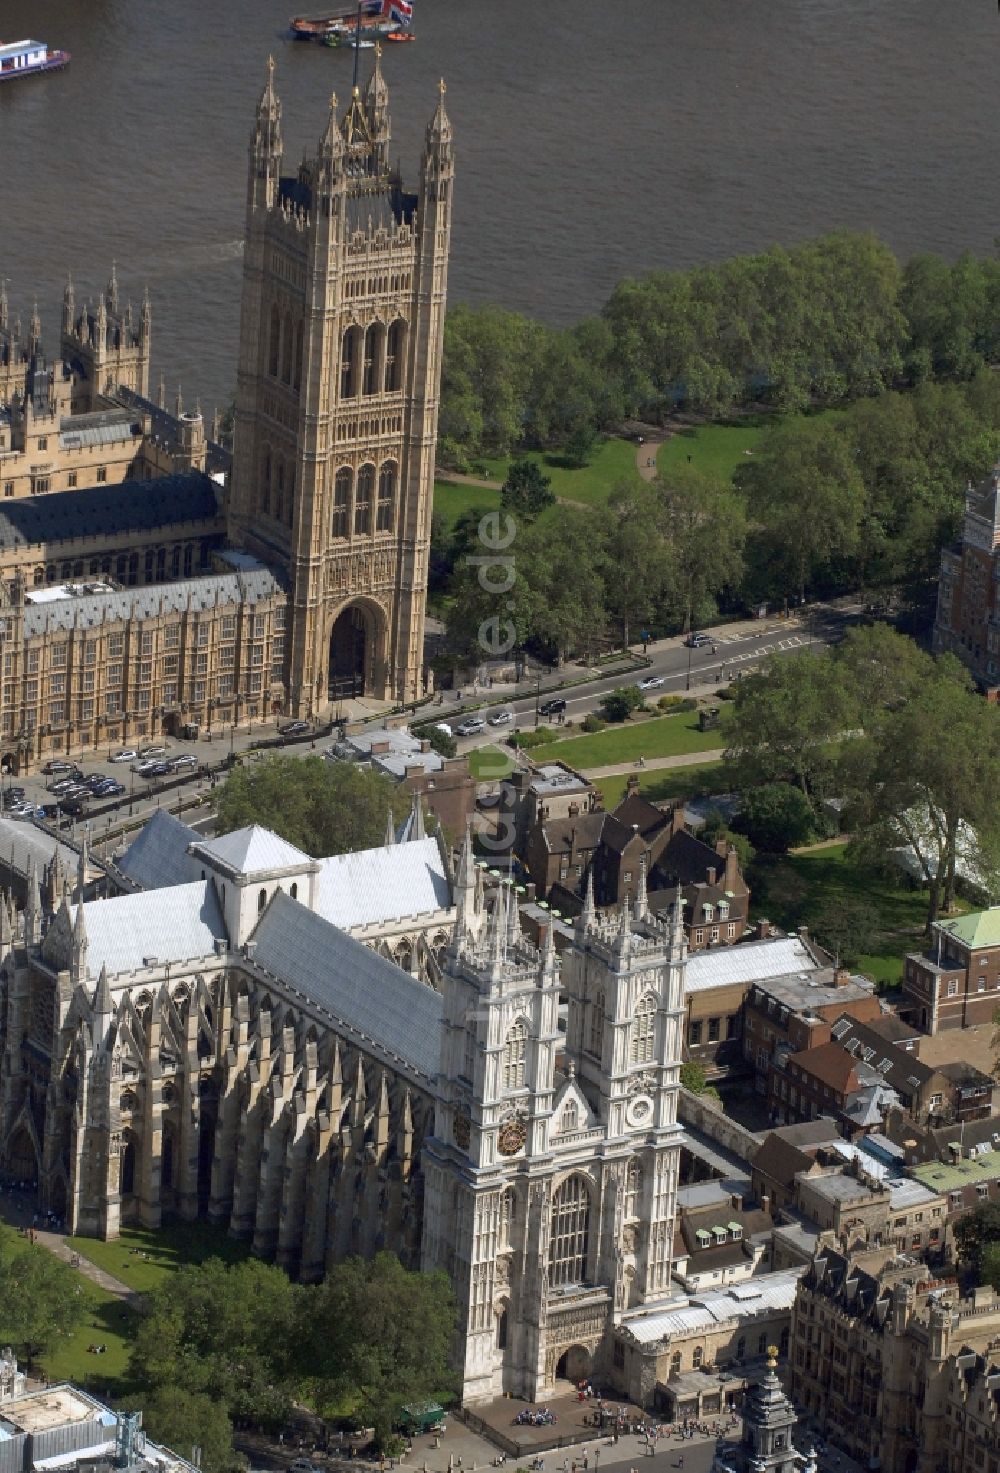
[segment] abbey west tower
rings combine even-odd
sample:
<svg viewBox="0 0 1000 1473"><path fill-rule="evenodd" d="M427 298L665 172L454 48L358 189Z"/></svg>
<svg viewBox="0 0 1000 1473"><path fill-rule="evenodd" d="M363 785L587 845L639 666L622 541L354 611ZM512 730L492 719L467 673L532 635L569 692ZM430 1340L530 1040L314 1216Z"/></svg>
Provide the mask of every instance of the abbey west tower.
<svg viewBox="0 0 1000 1473"><path fill-rule="evenodd" d="M389 161L390 126L387 89L378 61L364 92L357 88L342 119L335 98L314 158L305 158L294 177L282 176L281 105L274 90L274 61L258 106L250 156L233 476L228 519L228 539L288 575L290 616L286 647L288 710L301 718L320 711L332 700L361 694L405 701L422 695L424 615L451 215L452 135L444 104L444 87L426 135L417 194L408 193Z"/></svg>

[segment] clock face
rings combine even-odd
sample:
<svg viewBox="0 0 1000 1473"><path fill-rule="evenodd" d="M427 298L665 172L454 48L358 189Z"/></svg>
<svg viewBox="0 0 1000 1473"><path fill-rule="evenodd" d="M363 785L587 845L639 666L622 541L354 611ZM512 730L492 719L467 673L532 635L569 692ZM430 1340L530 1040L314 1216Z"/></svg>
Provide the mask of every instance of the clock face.
<svg viewBox="0 0 1000 1473"><path fill-rule="evenodd" d="M498 1149L503 1156L512 1156L522 1149L526 1140L526 1127L524 1121L518 1117L512 1117L504 1122L501 1126L498 1133Z"/></svg>
<svg viewBox="0 0 1000 1473"><path fill-rule="evenodd" d="M468 1150L471 1138L471 1123L467 1115L460 1114L455 1116L453 1127L453 1134L455 1143L461 1150Z"/></svg>

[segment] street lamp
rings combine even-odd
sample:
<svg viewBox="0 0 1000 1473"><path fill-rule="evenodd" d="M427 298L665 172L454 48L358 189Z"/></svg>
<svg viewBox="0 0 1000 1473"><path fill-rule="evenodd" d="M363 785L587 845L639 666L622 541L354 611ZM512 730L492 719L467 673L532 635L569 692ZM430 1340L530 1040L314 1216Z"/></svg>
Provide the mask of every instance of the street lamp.
<svg viewBox="0 0 1000 1473"><path fill-rule="evenodd" d="M540 673L536 675L536 682L534 716L534 727L537 729L539 725L539 716L540 680Z"/></svg>
<svg viewBox="0 0 1000 1473"><path fill-rule="evenodd" d="M693 645L688 641L687 648L687 663L686 684L685 689L689 691L691 686L692 657L693 653Z"/></svg>

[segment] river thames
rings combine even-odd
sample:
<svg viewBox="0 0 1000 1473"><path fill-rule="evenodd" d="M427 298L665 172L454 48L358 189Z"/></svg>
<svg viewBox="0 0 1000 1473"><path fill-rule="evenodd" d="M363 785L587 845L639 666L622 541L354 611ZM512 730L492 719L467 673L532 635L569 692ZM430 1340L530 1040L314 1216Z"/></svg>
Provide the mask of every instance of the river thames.
<svg viewBox="0 0 1000 1473"><path fill-rule="evenodd" d="M918 250L991 252L999 229L1000 110L995 105L1000 16L991 0L576 0L413 0L416 44L386 49L395 145L411 180L442 75L456 137L457 170L450 289L451 300L494 300L563 324L600 307L619 277L656 267L682 267L805 237L838 226L877 231L903 256ZM330 91L350 95L351 56L289 40L285 0L3 0L1 40L31 35L74 53L69 70L0 88L3 183L0 272L25 323L37 296L50 354L56 350L62 286L71 268L79 300L100 288L115 257L123 292L137 299L148 282L153 302L153 373L208 410L231 399L235 381L247 141L269 51L275 55L288 169L323 130Z"/></svg>

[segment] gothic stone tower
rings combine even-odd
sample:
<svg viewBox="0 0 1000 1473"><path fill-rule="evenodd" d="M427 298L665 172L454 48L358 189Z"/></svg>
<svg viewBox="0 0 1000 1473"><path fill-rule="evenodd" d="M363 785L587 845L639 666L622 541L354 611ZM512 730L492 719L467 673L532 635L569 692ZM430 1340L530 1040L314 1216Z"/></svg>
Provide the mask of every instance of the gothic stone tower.
<svg viewBox="0 0 1000 1473"><path fill-rule="evenodd" d="M424 1267L444 1267L453 1278L460 1309L463 1395L469 1403L507 1393L543 1400L562 1376L572 1380L609 1371L613 1327L626 1309L660 1299L669 1292L679 1151L676 1109L683 1015L685 946L680 915L668 926L651 919L644 894L610 923L595 918L592 889L570 947L557 959L550 928L540 951L520 936L515 898L500 890L486 934L469 932L461 900L455 938L443 975L443 1031L433 1138L425 1143ZM568 999L566 1032L560 1029L560 994Z"/></svg>
<svg viewBox="0 0 1000 1473"><path fill-rule="evenodd" d="M292 611L286 654L287 707L301 717L320 710L332 699L362 694L408 701L421 694L424 614L453 181L452 131L444 106L444 87L426 136L417 194L407 193L389 162L390 125L387 90L378 62L365 90L355 89L345 116L339 118L335 96L317 150L292 177L282 176L281 108L270 67L251 138L233 478L228 519L230 540L287 573Z"/></svg>

